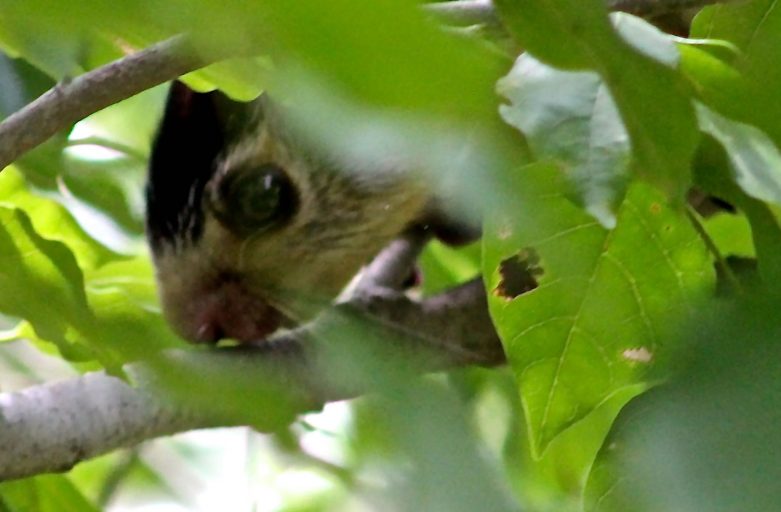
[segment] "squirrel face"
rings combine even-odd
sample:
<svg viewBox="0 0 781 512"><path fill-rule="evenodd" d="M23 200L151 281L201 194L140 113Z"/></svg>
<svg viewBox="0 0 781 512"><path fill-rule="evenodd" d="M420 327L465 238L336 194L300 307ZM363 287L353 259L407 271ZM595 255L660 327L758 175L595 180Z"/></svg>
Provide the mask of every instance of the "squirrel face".
<svg viewBox="0 0 781 512"><path fill-rule="evenodd" d="M218 92L196 93L177 81L170 90L163 119L152 149L147 187L147 234L155 264L163 311L173 328L184 338L196 342L215 342L225 336L243 342L258 341L282 326L290 326L310 318L327 305L372 256L424 214L429 196L414 180L400 172L391 176L359 171L343 172L296 141L286 129L277 109L264 96L251 103L234 102Z"/></svg>

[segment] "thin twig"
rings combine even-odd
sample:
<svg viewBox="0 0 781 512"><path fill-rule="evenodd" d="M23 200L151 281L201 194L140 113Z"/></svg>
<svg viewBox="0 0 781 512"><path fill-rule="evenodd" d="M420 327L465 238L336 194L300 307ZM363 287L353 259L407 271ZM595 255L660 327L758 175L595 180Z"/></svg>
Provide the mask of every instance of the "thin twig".
<svg viewBox="0 0 781 512"><path fill-rule="evenodd" d="M739 295L743 294L745 291L740 281L733 271L729 264L723 256L717 245L703 226L697 213L691 206L687 206L685 210L688 218L695 230L698 234L715 260L716 264L735 293Z"/></svg>
<svg viewBox="0 0 781 512"><path fill-rule="evenodd" d="M196 48L189 37L179 35L81 75L70 81L60 83L29 104L0 123L0 171L26 152L47 140L56 133L91 114L152 87L204 66L226 56L215 52L208 53Z"/></svg>
<svg viewBox="0 0 781 512"><path fill-rule="evenodd" d="M145 440L197 428L249 424L262 431L273 431L288 425L297 414L321 407L325 402L353 397L377 389L394 377L406 380L414 374L470 365L494 365L504 362L503 351L488 316L482 282L476 280L461 287L419 303L402 298L365 297L330 309L313 323L253 347L238 347L210 350L168 351L153 361L131 364L125 368L136 387L100 372L69 380L28 388L17 392L0 394L0 480L19 478L45 472L66 471L77 462ZM239 396L238 410L225 407Z"/></svg>

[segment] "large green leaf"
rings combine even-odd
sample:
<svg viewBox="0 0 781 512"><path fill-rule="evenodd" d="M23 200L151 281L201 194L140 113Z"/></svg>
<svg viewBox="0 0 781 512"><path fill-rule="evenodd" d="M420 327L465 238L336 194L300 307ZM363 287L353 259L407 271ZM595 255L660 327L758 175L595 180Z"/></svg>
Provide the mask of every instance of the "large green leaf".
<svg viewBox="0 0 781 512"><path fill-rule="evenodd" d="M636 170L643 176L660 187L678 201L690 185L690 163L699 138L693 109L684 83L676 72L654 59L668 52L658 50L648 51L643 48L670 43L647 35L651 32L644 32L630 44L621 39L609 23L602 0L554 2L550 0L529 0L522 2L503 0L495 2L514 37L536 57L549 64L570 69L593 70L601 76L611 93L629 135ZM625 29L624 34L633 32Z"/></svg>
<svg viewBox="0 0 781 512"><path fill-rule="evenodd" d="M632 184L618 211L616 228L608 231L567 199L561 177L552 165L538 164L522 169L516 176L517 207L493 214L484 235L484 268L491 312L516 375L526 414L533 447L540 453L563 430L577 422L618 391L645 381L647 371L664 349L667 330L690 312L698 297L712 290L713 277L706 248L682 211L669 207L658 191L639 183Z"/></svg>
<svg viewBox="0 0 781 512"><path fill-rule="evenodd" d="M755 293L738 301L709 304L709 311L677 335L686 349L674 355L679 370L669 383L650 392L622 411L614 430L599 456L587 486L585 509L590 512L663 511L763 512L778 509L781 504L781 467L776 463L781 440L777 426L781 420L781 394L779 337L781 333L777 312L781 305L776 294Z"/></svg>
<svg viewBox="0 0 781 512"><path fill-rule="evenodd" d="M629 137L608 87L597 72L589 71L564 71L548 66L526 53L518 58L510 73L498 82L498 91L510 100L510 105L501 105L500 110L505 120L523 132L535 157L542 159L554 159L574 184L576 199L606 227L615 226L615 208L622 198L629 176L628 172L630 149ZM639 18L616 13L613 17L614 25L624 40L638 50L672 67L678 63L679 54L670 37Z"/></svg>
<svg viewBox="0 0 781 512"><path fill-rule="evenodd" d="M45 239L36 232L28 216L20 209L0 205L0 296L0 312L28 321L40 337L58 344L65 350L69 348L72 331L87 329L91 318L84 291L82 273L72 252L63 243Z"/></svg>
<svg viewBox="0 0 781 512"><path fill-rule="evenodd" d="M777 121L781 115L781 104L776 100L781 85L781 15L774 0L753 0L748 2L739 2L734 5L719 5L706 8L696 17L692 27L692 37L715 38L726 40L736 45L740 50L739 55L730 55L732 63L743 79L739 87L728 87L726 81L729 77L723 75L710 81L717 86L720 81L722 90L711 93L726 99L718 104L720 111L743 122L754 124L770 135L777 144L781 142L781 126Z"/></svg>
<svg viewBox="0 0 781 512"><path fill-rule="evenodd" d="M6 272L0 300L0 312L26 320L30 329L23 326L16 332L35 341L54 342L63 353L72 358L97 357L104 365L113 367L178 343L159 313L152 267L147 257L131 259L112 252L86 234L65 208L53 200L36 196L28 191L21 176L10 167L0 177L0 205L5 205L6 219L2 223L8 234L4 268L15 270ZM31 215L30 221L22 209Z"/></svg>

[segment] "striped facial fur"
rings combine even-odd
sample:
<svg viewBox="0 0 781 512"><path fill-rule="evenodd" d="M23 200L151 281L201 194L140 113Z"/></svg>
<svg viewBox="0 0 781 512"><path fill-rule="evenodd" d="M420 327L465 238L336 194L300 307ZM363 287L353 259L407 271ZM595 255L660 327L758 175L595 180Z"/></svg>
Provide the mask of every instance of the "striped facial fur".
<svg viewBox="0 0 781 512"><path fill-rule="evenodd" d="M147 188L147 235L154 259L164 314L174 329L184 338L196 342L214 342L225 337L244 342L259 341L278 328L309 319L331 301L367 261L396 236L424 215L429 197L421 187L401 173L342 172L288 135L277 109L263 97L251 103L234 102L218 92L197 94L178 82L172 86L161 125L152 149Z"/></svg>

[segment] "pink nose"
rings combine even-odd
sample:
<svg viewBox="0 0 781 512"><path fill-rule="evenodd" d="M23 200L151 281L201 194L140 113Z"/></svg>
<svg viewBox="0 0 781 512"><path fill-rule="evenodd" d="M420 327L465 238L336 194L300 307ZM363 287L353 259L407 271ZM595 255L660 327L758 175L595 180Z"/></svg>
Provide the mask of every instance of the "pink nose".
<svg viewBox="0 0 781 512"><path fill-rule="evenodd" d="M190 339L195 342L202 343L214 343L222 339L233 339L242 343L262 341L265 337L277 330L281 322L277 311L267 307L261 315L250 317L238 315L228 308L204 311L196 317L196 322L193 326L196 334Z"/></svg>
<svg viewBox="0 0 781 512"><path fill-rule="evenodd" d="M225 338L233 339L242 343L259 342L279 328L284 319L282 314L263 300L249 293L237 283L225 283L210 291L196 293L183 303L165 303L164 308L169 319L178 333L187 340L198 343L213 343Z"/></svg>

